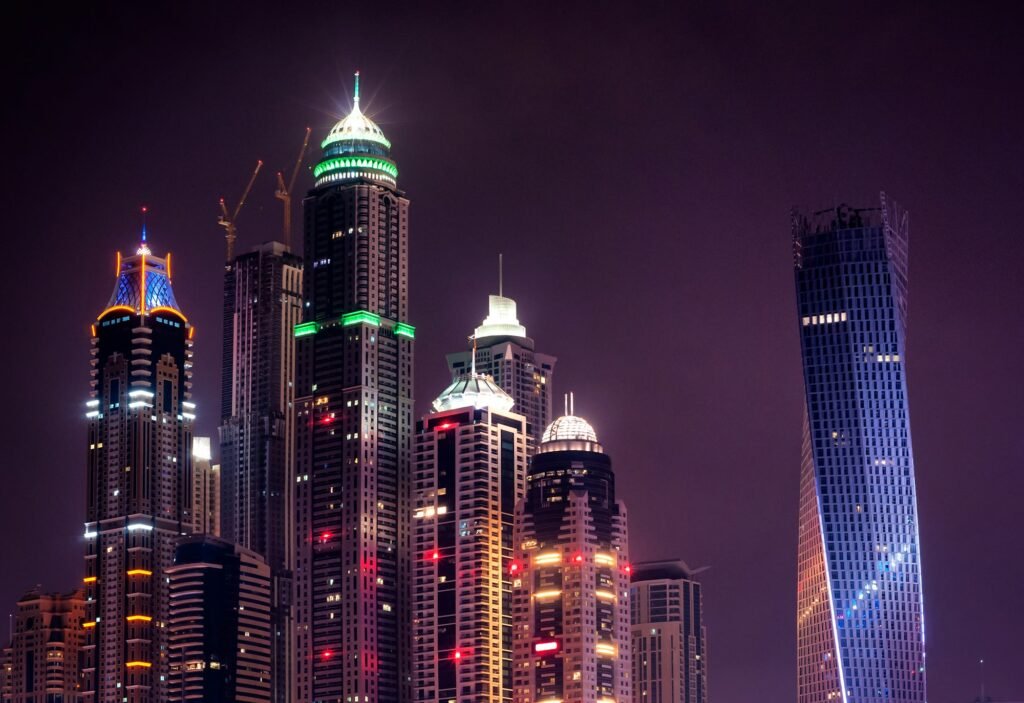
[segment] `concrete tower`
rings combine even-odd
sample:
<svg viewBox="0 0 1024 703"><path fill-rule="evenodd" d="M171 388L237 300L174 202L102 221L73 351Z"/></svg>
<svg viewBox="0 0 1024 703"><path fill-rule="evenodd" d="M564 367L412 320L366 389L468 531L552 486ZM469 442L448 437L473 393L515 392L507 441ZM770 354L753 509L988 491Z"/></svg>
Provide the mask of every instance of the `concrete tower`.
<svg viewBox="0 0 1024 703"><path fill-rule="evenodd" d="M84 648L84 700L90 703L161 703L166 700L168 599L166 569L173 564L175 542L191 525L192 428L196 406L190 401L193 329L178 305L171 286L171 259L155 257L147 245L145 231L134 255L117 259L114 293L93 325L91 387L88 405L86 545L85 581L87 641Z"/></svg>
<svg viewBox="0 0 1024 703"><path fill-rule="evenodd" d="M438 703L509 703L512 698L513 617L511 600L514 514L516 503L523 497L527 458L526 420L511 411L514 400L488 377L470 370L455 380L433 403L434 412L422 418L417 427L414 495L413 666L414 701Z"/></svg>
<svg viewBox="0 0 1024 703"><path fill-rule="evenodd" d="M514 702L519 703L624 703L631 700L632 690L630 672L629 567L625 506L615 498L615 479L609 456L603 450L591 425L570 411L547 427L529 468L525 499L517 506L515 540L516 558L510 568L514 574Z"/></svg>
<svg viewBox="0 0 1024 703"><path fill-rule="evenodd" d="M353 110L332 128L322 143L323 156L314 169L315 185L304 201L304 321L294 329L298 346L297 463L297 700L331 703L389 703L408 700L410 689L409 577L410 475L413 416L413 328L408 322L408 201L396 186L397 167L390 157L390 144L378 126L361 112L358 75Z"/></svg>
<svg viewBox="0 0 1024 703"><path fill-rule="evenodd" d="M797 611L798 658L798 699L800 703L925 703L925 670L922 577L906 372L907 274L907 217L882 195L880 208L857 210L842 206L808 215L794 214L793 225L798 322L803 364L806 408L800 492Z"/></svg>

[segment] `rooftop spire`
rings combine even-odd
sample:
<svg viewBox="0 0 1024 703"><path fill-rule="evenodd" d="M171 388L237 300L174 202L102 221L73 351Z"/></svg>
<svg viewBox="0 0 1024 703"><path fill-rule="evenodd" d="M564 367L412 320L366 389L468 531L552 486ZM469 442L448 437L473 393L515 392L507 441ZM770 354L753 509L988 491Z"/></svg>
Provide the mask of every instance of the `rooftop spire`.
<svg viewBox="0 0 1024 703"><path fill-rule="evenodd" d="M360 72L357 70L354 75L355 75L354 93L354 107L355 111L359 111L360 95Z"/></svg>
<svg viewBox="0 0 1024 703"><path fill-rule="evenodd" d="M142 223L141 240L144 244L147 241L146 216L148 209L146 205L141 207Z"/></svg>
<svg viewBox="0 0 1024 703"><path fill-rule="evenodd" d="M503 254L499 252L499 297L503 297Z"/></svg>

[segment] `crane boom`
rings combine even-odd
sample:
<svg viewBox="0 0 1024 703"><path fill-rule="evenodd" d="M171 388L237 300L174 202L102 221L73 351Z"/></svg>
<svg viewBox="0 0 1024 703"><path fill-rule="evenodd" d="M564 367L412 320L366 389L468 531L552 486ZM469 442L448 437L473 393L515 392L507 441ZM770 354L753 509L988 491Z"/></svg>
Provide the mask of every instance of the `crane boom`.
<svg viewBox="0 0 1024 703"><path fill-rule="evenodd" d="M237 205L229 216L225 199L221 198L219 202L221 214L218 218L218 224L225 228L225 234L227 255L226 260L229 267L233 258L234 244L237 237L237 229L236 225L237 219L257 176L263 165L262 160L258 160L257 164Z"/></svg>
<svg viewBox="0 0 1024 703"><path fill-rule="evenodd" d="M301 148L287 184L284 181L283 173L277 172L277 188L274 195L283 202L283 228L284 242L287 247L291 248L291 197L296 178L305 157L311 133L311 128L307 127Z"/></svg>

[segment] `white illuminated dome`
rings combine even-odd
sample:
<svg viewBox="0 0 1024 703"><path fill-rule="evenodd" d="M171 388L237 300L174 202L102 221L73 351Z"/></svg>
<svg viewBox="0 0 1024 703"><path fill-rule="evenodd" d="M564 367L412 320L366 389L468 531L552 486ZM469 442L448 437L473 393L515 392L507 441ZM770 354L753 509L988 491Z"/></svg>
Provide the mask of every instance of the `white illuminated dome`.
<svg viewBox="0 0 1024 703"><path fill-rule="evenodd" d="M563 415L551 423L544 432L542 438L542 443L558 441L580 441L597 443L596 433L590 424L583 418L573 415Z"/></svg>
<svg viewBox="0 0 1024 703"><path fill-rule="evenodd" d="M517 306L515 300L499 295L489 295L489 313L480 326L476 327L475 334L477 339L496 336L526 337L526 328L519 323L517 316Z"/></svg>
<svg viewBox="0 0 1024 703"><path fill-rule="evenodd" d="M389 149L391 144L384 135L381 129L370 119L362 113L357 99L351 113L335 124L321 145L323 149L334 142L354 140L374 142L380 144Z"/></svg>
<svg viewBox="0 0 1024 703"><path fill-rule="evenodd" d="M492 378L485 374L471 372L460 375L432 403L435 412L441 412L466 407L473 407L477 409L488 408L501 412L508 412L514 404L514 399L494 382Z"/></svg>

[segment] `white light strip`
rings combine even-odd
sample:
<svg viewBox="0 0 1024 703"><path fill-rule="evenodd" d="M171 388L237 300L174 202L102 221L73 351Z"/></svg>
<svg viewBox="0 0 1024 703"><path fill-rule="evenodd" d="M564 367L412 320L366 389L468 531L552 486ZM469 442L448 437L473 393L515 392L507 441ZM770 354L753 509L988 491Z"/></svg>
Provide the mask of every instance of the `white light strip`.
<svg viewBox="0 0 1024 703"><path fill-rule="evenodd" d="M130 402L128 406L129 408L148 407L153 407L153 404L146 401L139 400Z"/></svg>
<svg viewBox="0 0 1024 703"><path fill-rule="evenodd" d="M86 406L92 408L98 407L99 403L99 399L91 399L86 402Z"/></svg>
<svg viewBox="0 0 1024 703"><path fill-rule="evenodd" d="M98 410L94 410L86 413L86 417L92 419L90 418L95 418L99 416L99 412Z"/></svg>
<svg viewBox="0 0 1024 703"><path fill-rule="evenodd" d="M84 538L89 539L90 539L94 538L98 536L98 533L94 531L86 531L84 534Z"/></svg>
<svg viewBox="0 0 1024 703"><path fill-rule="evenodd" d="M154 393L148 390L137 389L129 391L129 396L133 398L137 396L145 396L150 398L154 397Z"/></svg>
<svg viewBox="0 0 1024 703"><path fill-rule="evenodd" d="M140 523L133 523L135 524L130 524L126 527L130 531L141 530L152 531L154 527L151 525Z"/></svg>

